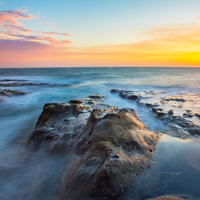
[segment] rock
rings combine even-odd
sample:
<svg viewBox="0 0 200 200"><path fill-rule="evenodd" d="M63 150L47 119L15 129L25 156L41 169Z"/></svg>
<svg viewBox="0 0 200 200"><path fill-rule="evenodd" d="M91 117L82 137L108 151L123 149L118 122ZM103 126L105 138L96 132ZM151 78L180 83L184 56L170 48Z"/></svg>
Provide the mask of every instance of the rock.
<svg viewBox="0 0 200 200"><path fill-rule="evenodd" d="M0 86L3 87L13 87L28 86L43 86L52 87L65 86L63 87L67 86L71 86L68 84L59 84L43 83L37 83L21 82L10 82L12 83L8 82L9 83L5 82L7 83L0 83Z"/></svg>
<svg viewBox="0 0 200 200"><path fill-rule="evenodd" d="M183 97L178 95L174 95L170 96L166 96L162 98L164 99L161 101L173 101L184 102L187 100Z"/></svg>
<svg viewBox="0 0 200 200"><path fill-rule="evenodd" d="M146 103L145 105L148 107L153 107L154 104L152 103Z"/></svg>
<svg viewBox="0 0 200 200"><path fill-rule="evenodd" d="M84 110L88 111L79 104L66 104L52 103L50 104L45 104L43 111L38 120L35 131L31 135L28 140L27 145L30 149L34 150L38 150L42 148L49 152L60 152L60 150L63 152L71 147L72 144L69 138L73 138L76 133L76 128L79 129L83 128L83 127L86 122L85 118L80 115L85 113ZM89 117L89 113L88 115L87 117ZM80 116L79 118L76 117Z"/></svg>
<svg viewBox="0 0 200 200"><path fill-rule="evenodd" d="M155 153L158 135L152 132L148 131L139 119L133 109L120 109L101 103L102 99L83 98L81 104L76 104L72 103L64 104L53 103L45 105L43 111L38 120L35 131L31 135L27 143L27 147L33 150L44 150L50 153L62 154L63 156L70 155L70 160L65 169L61 177L59 188L59 192L61 195L61 199L66 199L70 200L79 199L88 199L89 197L95 199L99 198L108 199L119 196L123 193L129 183L145 169L150 166L153 157ZM88 100L94 100L96 104L88 104Z"/></svg>
<svg viewBox="0 0 200 200"><path fill-rule="evenodd" d="M128 96L127 94L127 99L135 100L139 98L140 96L141 95L137 92L130 92L132 93L129 92Z"/></svg>
<svg viewBox="0 0 200 200"><path fill-rule="evenodd" d="M190 117L191 118L195 116L199 118L200 118L200 112L198 111L186 110L186 113L183 113L183 116L186 117Z"/></svg>
<svg viewBox="0 0 200 200"><path fill-rule="evenodd" d="M119 96L132 100L143 99L149 98L156 95L155 91L148 91L140 92L129 90L125 90L113 89L112 88L111 93L119 93Z"/></svg>
<svg viewBox="0 0 200 200"><path fill-rule="evenodd" d="M112 88L111 93L120 93L122 91L118 89L113 89Z"/></svg>
<svg viewBox="0 0 200 200"><path fill-rule="evenodd" d="M166 112L163 108L158 107L154 107L153 109L152 107L152 111L156 113L157 115L157 117L162 117L166 115L167 114L167 110Z"/></svg>
<svg viewBox="0 0 200 200"><path fill-rule="evenodd" d="M156 113L159 111L164 111L163 108L157 107L153 108L152 107L152 111Z"/></svg>
<svg viewBox="0 0 200 200"><path fill-rule="evenodd" d="M164 91L151 91L137 92L130 90L124 90L112 89L116 92L119 92L119 96L120 96L127 99L131 99L131 95L133 95L131 100L136 100L137 104L141 106L145 106L149 108L155 113L156 113L155 117L157 117L163 121L166 126L170 127L179 133L181 137L186 135L189 136L189 134L193 135L198 134L199 136L200 132L200 127L199 122L197 118L200 118L200 113L198 109L198 111L188 110L184 113L184 108L189 106L187 105L189 104L191 108L194 107L195 104L198 105L200 98L200 94L196 93L186 94L175 95L171 95L163 96L168 92ZM175 117L174 111L178 114Z"/></svg>
<svg viewBox="0 0 200 200"><path fill-rule="evenodd" d="M130 99L131 100L135 100L139 98L140 97L140 93L134 91L126 90L119 90L118 93L119 91L119 96L123 97L124 98ZM113 90L118 91L116 89Z"/></svg>
<svg viewBox="0 0 200 200"><path fill-rule="evenodd" d="M13 82L18 81L23 82L21 81L25 81L27 80L14 79L1 79L0 77L0 82Z"/></svg>
<svg viewBox="0 0 200 200"><path fill-rule="evenodd" d="M104 99L106 97L103 95L98 94L95 94L91 95L87 98L96 99Z"/></svg>
<svg viewBox="0 0 200 200"><path fill-rule="evenodd" d="M122 98L126 98L129 92L128 90L121 90L119 94L119 96L124 97Z"/></svg>
<svg viewBox="0 0 200 200"><path fill-rule="evenodd" d="M77 99L75 100L70 100L70 103L76 104L80 104L83 103L81 100Z"/></svg>
<svg viewBox="0 0 200 200"><path fill-rule="evenodd" d="M95 199L100 198L108 199L119 196L123 193L129 182L131 181L145 169L149 166L154 155L158 138L157 134L148 131L138 118L133 109L121 109L111 113L106 113L101 110L93 110L83 131L78 138L73 151L75 152L71 159L71 160L62 177L61 185L63 189L62 192L62 199L83 199L89 196Z"/></svg>
<svg viewBox="0 0 200 200"><path fill-rule="evenodd" d="M42 148L47 150L49 152L56 152L56 149L59 149L59 145L62 146L62 151L67 150L72 146L76 132L82 129L86 123L91 111L96 108L106 110L110 112L117 109L117 107L112 107L105 104L101 104L102 99L80 98L75 100L70 100L71 103L65 103L67 104L59 103L49 103L44 105L43 111L40 116L37 122L35 131L31 135L27 143L27 147L33 150L37 150ZM73 103L75 102L83 102L81 103Z"/></svg>
<svg viewBox="0 0 200 200"><path fill-rule="evenodd" d="M150 200L200 200L200 199L199 197L195 197L187 194L173 194L175 195L169 194L171 195L166 195L155 198L147 199Z"/></svg>
<svg viewBox="0 0 200 200"><path fill-rule="evenodd" d="M168 111L169 115L174 115L174 111L172 110L170 110Z"/></svg>
<svg viewBox="0 0 200 200"><path fill-rule="evenodd" d="M159 198L151 199L151 200L184 200L182 198L179 198L179 197L173 197L173 196L163 196L163 197L158 197ZM150 199L149 199L150 200Z"/></svg>
<svg viewBox="0 0 200 200"><path fill-rule="evenodd" d="M26 93L20 91L5 89L0 89L0 95L3 96L8 96L8 97L21 95L25 95Z"/></svg>

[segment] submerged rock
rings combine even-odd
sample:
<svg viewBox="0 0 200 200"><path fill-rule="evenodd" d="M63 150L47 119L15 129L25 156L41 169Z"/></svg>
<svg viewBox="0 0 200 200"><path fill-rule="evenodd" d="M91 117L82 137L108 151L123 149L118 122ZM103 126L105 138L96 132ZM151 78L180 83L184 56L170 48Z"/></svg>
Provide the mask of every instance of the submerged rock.
<svg viewBox="0 0 200 200"><path fill-rule="evenodd" d="M52 87L65 86L63 87L67 86L71 86L68 84L62 84L46 83L42 83L32 82L28 82L24 80L12 80L12 81L8 79L6 82L5 80L3 81L0 80L0 86L3 87L13 87L28 86L41 86Z"/></svg>
<svg viewBox="0 0 200 200"><path fill-rule="evenodd" d="M0 95L3 96L9 96L7 97L13 96L24 95L27 93L23 92L14 90L4 89L0 89Z"/></svg>
<svg viewBox="0 0 200 200"><path fill-rule="evenodd" d="M123 193L125 189L132 180L151 164L151 161L155 153L158 137L155 133L148 131L139 119L133 109L118 109L101 103L102 99L94 98L94 94L87 98L79 99L84 103L80 104L73 103L67 104L46 104L38 120L35 130L29 138L27 145L30 148L35 150L40 149L44 149L50 152L68 154L70 155L70 160L61 178L59 190L62 199L74 200L76 199L99 198L108 199L119 196ZM88 104L88 100L94 100L94 104Z"/></svg>

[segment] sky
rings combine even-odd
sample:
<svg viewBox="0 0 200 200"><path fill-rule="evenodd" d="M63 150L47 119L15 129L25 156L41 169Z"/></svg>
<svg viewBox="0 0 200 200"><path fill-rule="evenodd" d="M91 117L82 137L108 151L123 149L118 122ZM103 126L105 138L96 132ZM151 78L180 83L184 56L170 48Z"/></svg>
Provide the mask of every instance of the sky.
<svg viewBox="0 0 200 200"><path fill-rule="evenodd" d="M122 67L138 67L142 66L157 67L200 67L200 0L170 0L166 1L162 0L104 0L44 0L40 1L26 0L0 0L0 68L19 67Z"/></svg>

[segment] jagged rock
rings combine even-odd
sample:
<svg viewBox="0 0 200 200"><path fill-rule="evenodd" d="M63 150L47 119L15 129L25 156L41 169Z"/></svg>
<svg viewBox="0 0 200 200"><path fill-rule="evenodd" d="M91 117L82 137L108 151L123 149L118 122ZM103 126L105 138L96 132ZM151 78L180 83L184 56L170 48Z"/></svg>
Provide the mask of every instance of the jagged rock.
<svg viewBox="0 0 200 200"><path fill-rule="evenodd" d="M38 120L35 131L31 135L26 145L33 150L43 149L51 153L61 153L64 155L70 155L70 160L64 171L60 181L59 192L61 195L61 199L75 200L76 199L88 199L89 197L95 199L99 198L108 199L112 197L116 197L121 195L130 182L146 168L151 165L151 161L155 153L158 137L155 133L148 131L139 119L133 109L120 109L101 103L101 99L92 99L90 97L81 99L83 103L79 104L70 103L66 104L59 104L53 103L45 105L43 111ZM88 100L94 100L96 104L88 104Z"/></svg>
<svg viewBox="0 0 200 200"><path fill-rule="evenodd" d="M103 99L94 99L87 97L89 98L84 98L80 99L72 100L68 103L64 104L60 103L55 103L45 104L42 112L37 122L35 131L31 135L28 140L27 145L30 149L36 150L41 148L45 149L50 152L54 152L60 149L62 145L61 151L68 150L73 144L73 139L75 136L77 131L82 130L82 129L86 123L91 111L96 108L103 109L110 111L117 109L117 107L112 107L108 105L104 104L100 104ZM81 103L73 103L75 102L83 102Z"/></svg>
<svg viewBox="0 0 200 200"><path fill-rule="evenodd" d="M3 96L9 96L7 97L13 96L24 95L27 93L23 92L14 90L4 89L0 89L0 95Z"/></svg>

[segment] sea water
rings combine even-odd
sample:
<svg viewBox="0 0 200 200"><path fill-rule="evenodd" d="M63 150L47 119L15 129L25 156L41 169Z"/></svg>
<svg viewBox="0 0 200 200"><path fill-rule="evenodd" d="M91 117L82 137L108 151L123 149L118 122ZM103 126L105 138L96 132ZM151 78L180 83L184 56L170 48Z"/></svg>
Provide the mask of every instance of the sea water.
<svg viewBox="0 0 200 200"><path fill-rule="evenodd" d="M135 102L122 99L118 95L110 93L110 90L114 88L140 91L149 90L164 90L176 94L182 92L187 92L200 93L200 68L128 68L122 67L120 68L56 68L12 69L0 69L0 89L6 89L17 90L28 93L26 95L11 97L1 97L3 101L0 104L0 122L1 126L0 133L0 199L9 200L15 199L18 200L24 199L28 200L39 199L58 200L56 190L59 186L59 177L66 165L68 159L57 155L49 155L39 152L29 152L25 147L29 136L34 131L35 125L45 103L65 103L72 99L87 97L92 94L102 94L106 96L105 103L122 108L131 108L135 109L138 116L148 129L154 131L164 131L165 127L162 121L154 117L153 113L144 107L138 106ZM144 199L161 195L170 194L187 194L200 197L200 155L200 140L196 137L188 139L183 139L171 136L166 133L161 138L157 146L157 150L151 168L147 170L133 182L120 199ZM8 87L2 84L14 83Z"/></svg>

